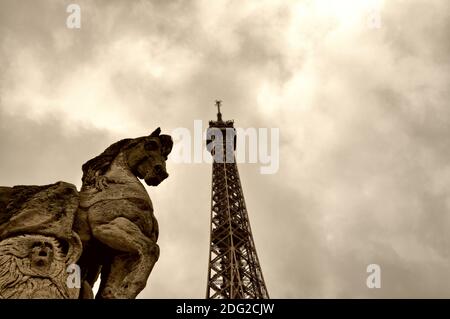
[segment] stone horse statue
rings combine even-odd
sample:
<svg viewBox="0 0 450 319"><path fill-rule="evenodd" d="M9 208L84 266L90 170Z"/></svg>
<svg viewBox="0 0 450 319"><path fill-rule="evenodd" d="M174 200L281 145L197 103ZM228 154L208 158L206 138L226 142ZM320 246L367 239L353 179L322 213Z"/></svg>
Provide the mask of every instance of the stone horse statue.
<svg viewBox="0 0 450 319"><path fill-rule="evenodd" d="M92 287L101 271L101 285L97 296L101 298L134 298L145 287L147 279L159 255L159 248L156 242L158 238L158 225L153 213L152 201L138 178L144 179L147 185L156 186L168 177L165 162L172 148L172 139L167 135L160 135L159 128L149 136L133 139L124 139L112 145L101 154L83 165L82 187L80 194L80 203L75 231L80 235L84 248L80 263L81 268L84 272L85 288Z"/></svg>
<svg viewBox="0 0 450 319"><path fill-rule="evenodd" d="M21 256L26 259L31 258L36 254L54 256L51 245L46 246L43 235L62 244L57 254L63 256L57 259L75 261L81 270L79 288L76 294L72 290L54 295L40 292L21 293L20 296L33 297L45 296L49 298L94 298L92 288L101 273L100 288L95 298L135 298L146 285L147 280L159 256L158 237L158 224L153 214L152 201L139 179L144 179L147 185L156 186L168 177L165 163L173 145L170 135L161 135L159 128L148 136L122 140L111 145L103 153L83 164L82 188L79 193L72 184L62 182L45 186L30 186L0 187L0 261L3 255L13 254L2 247L13 247L15 241L22 240L24 234L37 236L35 241L47 249L36 250L36 244L21 245L31 253L22 252ZM0 262L0 299L2 296L2 274L7 275ZM35 264L48 265L54 258L41 257L46 261ZM26 292L34 285L24 283L22 290ZM14 291L8 291L3 297L15 296ZM44 218L36 218L39 211ZM5 282L5 286L11 287L11 283ZM46 270L41 267L40 273ZM56 287L63 286L59 282Z"/></svg>

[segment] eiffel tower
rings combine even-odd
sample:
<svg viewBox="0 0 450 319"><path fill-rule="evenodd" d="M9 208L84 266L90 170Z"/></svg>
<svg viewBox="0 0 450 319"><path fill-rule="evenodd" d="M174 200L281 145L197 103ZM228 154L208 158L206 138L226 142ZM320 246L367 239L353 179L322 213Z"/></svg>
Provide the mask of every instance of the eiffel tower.
<svg viewBox="0 0 450 319"><path fill-rule="evenodd" d="M212 191L209 266L206 298L211 299L268 299L269 295L264 280L253 238L235 157L236 141L236 132L233 121L223 121L220 109L221 101L217 100L216 105L218 109L217 121L210 121L207 133L207 148L213 157L212 174Z"/></svg>

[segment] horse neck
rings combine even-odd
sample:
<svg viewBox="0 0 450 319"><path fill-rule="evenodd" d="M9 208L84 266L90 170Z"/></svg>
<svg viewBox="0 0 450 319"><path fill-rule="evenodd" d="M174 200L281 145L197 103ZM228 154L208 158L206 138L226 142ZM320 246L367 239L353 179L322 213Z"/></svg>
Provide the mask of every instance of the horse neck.
<svg viewBox="0 0 450 319"><path fill-rule="evenodd" d="M125 153L124 152L120 152L116 157L111 164L111 165L107 174L116 179L119 179L125 181L131 181L140 183L138 179L132 172L128 164Z"/></svg>

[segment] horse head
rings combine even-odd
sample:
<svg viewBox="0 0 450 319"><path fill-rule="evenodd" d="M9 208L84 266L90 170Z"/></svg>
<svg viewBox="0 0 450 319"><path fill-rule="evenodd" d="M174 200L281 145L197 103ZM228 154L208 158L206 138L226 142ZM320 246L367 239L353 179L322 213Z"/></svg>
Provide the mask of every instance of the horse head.
<svg viewBox="0 0 450 319"><path fill-rule="evenodd" d="M158 128L148 136L140 137L132 139L124 139L113 144L109 147L101 154L85 163L82 168L83 170L83 187L96 185L101 178L109 169L115 158L120 154L124 156L126 164L131 172L137 177L145 180L146 184L150 186L156 186L168 177L165 164L168 154L171 152L173 144L172 138L168 135L160 135L161 130Z"/></svg>
<svg viewBox="0 0 450 319"><path fill-rule="evenodd" d="M129 166L134 175L141 179L144 179L147 185L152 186L156 186L158 185L169 176L166 169L166 162L168 154L171 152L173 144L171 137L168 135L160 135L161 130L158 128L148 136L139 138L137 143L130 147L126 151L126 158Z"/></svg>

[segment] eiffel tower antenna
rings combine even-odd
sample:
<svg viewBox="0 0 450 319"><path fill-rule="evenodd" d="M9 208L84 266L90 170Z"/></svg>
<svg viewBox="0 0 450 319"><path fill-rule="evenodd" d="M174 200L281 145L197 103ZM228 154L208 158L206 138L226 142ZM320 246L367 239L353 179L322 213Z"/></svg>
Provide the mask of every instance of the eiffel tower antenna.
<svg viewBox="0 0 450 319"><path fill-rule="evenodd" d="M222 115L220 109L222 102L222 100L216 100L215 103L218 109L217 117L217 121L221 122L222 120Z"/></svg>

